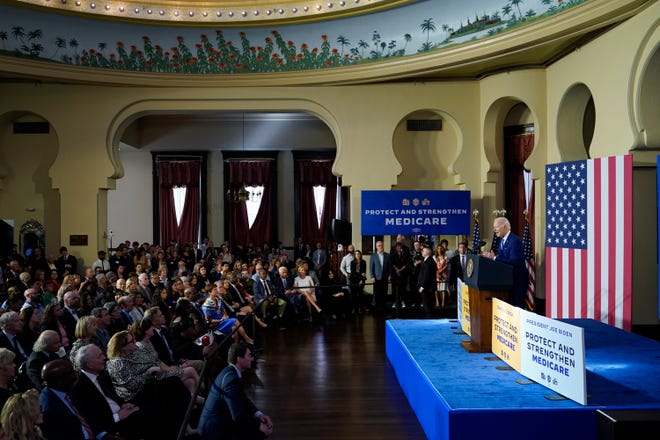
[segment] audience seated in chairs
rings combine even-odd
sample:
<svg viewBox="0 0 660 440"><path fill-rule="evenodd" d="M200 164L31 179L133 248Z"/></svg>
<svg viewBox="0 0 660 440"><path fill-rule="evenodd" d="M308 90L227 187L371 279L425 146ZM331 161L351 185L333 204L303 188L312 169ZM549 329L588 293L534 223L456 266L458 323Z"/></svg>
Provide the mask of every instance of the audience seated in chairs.
<svg viewBox="0 0 660 440"><path fill-rule="evenodd" d="M27 376L31 379L34 388L41 390L45 386L42 375L42 369L45 364L51 361L62 359L69 363L68 358L61 345L59 335L55 332L51 330L46 330L40 334L33 347L33 350L26 363Z"/></svg>
<svg viewBox="0 0 660 440"><path fill-rule="evenodd" d="M258 314L266 323L283 319L287 304L285 300L277 296L277 290L272 282L268 279L268 275L266 269L262 267L257 271L257 279L253 286L253 296L254 300L257 305Z"/></svg>
<svg viewBox="0 0 660 440"><path fill-rule="evenodd" d="M164 369L161 363L147 355L146 351L138 350L134 337L129 331L120 331L111 338L108 348L106 368L108 373L111 378L114 390L121 399L141 407L146 406L153 402L160 402L161 423L170 423L172 432L176 432L183 421L191 395L178 376L178 371L170 369ZM187 433L191 434L195 431L188 425Z"/></svg>
<svg viewBox="0 0 660 440"><path fill-rule="evenodd" d="M221 289L223 288L216 284L210 291L210 295L204 303L202 307L206 320L211 329L217 330L224 334L231 334L235 327L239 328L235 334L236 340L240 336L243 340L249 344L254 344L253 339L248 336L243 326L238 326L239 323L236 318L229 318L221 298Z"/></svg>
<svg viewBox="0 0 660 440"><path fill-rule="evenodd" d="M349 315L350 315L353 308L350 296L343 288L341 281L338 276L336 276L333 269L328 269L326 275L321 284L322 286L322 297L324 306L329 309L332 319L337 319L339 316L344 318Z"/></svg>
<svg viewBox="0 0 660 440"><path fill-rule="evenodd" d="M307 321L312 322L313 310L320 314L322 310L317 304L316 289L314 282L311 277L308 277L304 265L298 266L298 275L294 280L294 289L297 293L301 294L307 305L308 316Z"/></svg>

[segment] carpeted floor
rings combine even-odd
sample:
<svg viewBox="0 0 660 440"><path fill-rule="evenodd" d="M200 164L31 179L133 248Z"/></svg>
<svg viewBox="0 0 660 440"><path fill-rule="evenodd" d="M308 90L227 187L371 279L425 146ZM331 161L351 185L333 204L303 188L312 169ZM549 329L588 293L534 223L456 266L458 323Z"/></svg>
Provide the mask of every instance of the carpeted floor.
<svg viewBox="0 0 660 440"><path fill-rule="evenodd" d="M657 374L660 363L660 343L592 320L567 320L572 324L585 328L585 333L588 405L584 406L557 395L551 390L537 383L522 384L516 381L529 382L515 370L506 369L506 364L500 360L487 360L492 354L467 353L459 343L468 336L460 333L459 323L451 320L391 320L387 322L386 347L388 358L394 367L401 386L429 438L469 438L459 434L495 433L499 421L502 434L515 427L517 432L524 426L535 427L535 438L549 438L562 432L556 428L564 422L581 425L574 432L577 438L587 438L595 433L595 413L597 409L660 409L660 378ZM537 424L554 420L539 432ZM470 413L470 419L459 422L462 413Z"/></svg>

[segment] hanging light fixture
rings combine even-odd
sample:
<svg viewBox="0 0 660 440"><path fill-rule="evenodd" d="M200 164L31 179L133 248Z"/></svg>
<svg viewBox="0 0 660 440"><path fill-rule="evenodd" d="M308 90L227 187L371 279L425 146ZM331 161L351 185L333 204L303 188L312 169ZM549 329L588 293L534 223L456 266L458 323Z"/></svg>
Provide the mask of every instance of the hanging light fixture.
<svg viewBox="0 0 660 440"><path fill-rule="evenodd" d="M245 185L242 184L240 188L236 189L229 188L226 194L228 200L233 203L238 203L245 202L250 199L251 193L246 189ZM242 148L243 154L245 151L245 114L243 111L242 116Z"/></svg>

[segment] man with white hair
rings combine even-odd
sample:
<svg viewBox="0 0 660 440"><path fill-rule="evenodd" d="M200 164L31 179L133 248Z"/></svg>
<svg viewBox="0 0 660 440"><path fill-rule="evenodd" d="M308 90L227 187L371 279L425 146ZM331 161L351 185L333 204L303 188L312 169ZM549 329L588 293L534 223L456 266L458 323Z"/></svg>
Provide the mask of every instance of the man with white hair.
<svg viewBox="0 0 660 440"><path fill-rule="evenodd" d="M18 313L14 311L9 311L0 315L0 329L2 330L0 333L0 347L6 348L12 351L16 355L15 362L18 367L25 361L26 361L32 350L32 347L25 346L18 337L23 330L23 323L20 319Z"/></svg>
<svg viewBox="0 0 660 440"><path fill-rule="evenodd" d="M48 362L62 358L66 358L66 354L63 350L59 334L53 330L44 330L39 336L33 346L33 350L28 359L26 364L28 376L36 389L41 390L44 386L44 382L41 375L42 368Z"/></svg>
<svg viewBox="0 0 660 440"><path fill-rule="evenodd" d="M527 286L528 282L525 261L523 244L521 238L512 232L510 223L508 219L504 217L499 217L494 220L493 226L495 234L499 239L497 255L491 251L482 252L482 256L513 266L513 287L509 297L509 303L517 307L524 308Z"/></svg>
<svg viewBox="0 0 660 440"><path fill-rule="evenodd" d="M142 295L144 299L150 302L152 296L152 292L150 288L151 283L149 275L147 272L142 272L138 277L138 290Z"/></svg>

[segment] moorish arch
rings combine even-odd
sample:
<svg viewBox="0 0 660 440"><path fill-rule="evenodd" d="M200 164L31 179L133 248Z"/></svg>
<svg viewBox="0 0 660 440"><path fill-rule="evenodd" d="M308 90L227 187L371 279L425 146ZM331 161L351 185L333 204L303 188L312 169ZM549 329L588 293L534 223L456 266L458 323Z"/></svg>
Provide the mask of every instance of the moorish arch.
<svg viewBox="0 0 660 440"><path fill-rule="evenodd" d="M398 122L394 130L392 140L394 154L401 166L401 172L398 176L394 189L455 189L456 183L461 181L460 172L455 169L455 163L463 147L463 136L456 120L450 115L440 110L430 109L424 109L411 112Z"/></svg>
<svg viewBox="0 0 660 440"><path fill-rule="evenodd" d="M582 83L576 83L567 89L560 102L556 121L557 127L557 145L560 151L562 161L569 161L590 158L590 149L597 117L593 95L588 86Z"/></svg>
<svg viewBox="0 0 660 440"><path fill-rule="evenodd" d="M51 253L56 252L60 245L60 215L61 211L59 191L53 187L52 168L57 159L60 148L57 133L54 126L42 116L31 112L15 111L0 115L0 205L9 212L17 213L11 218L13 230L18 231L24 225L39 219L47 239L42 241L46 247L45 251ZM23 240L18 237L19 251L23 251Z"/></svg>

